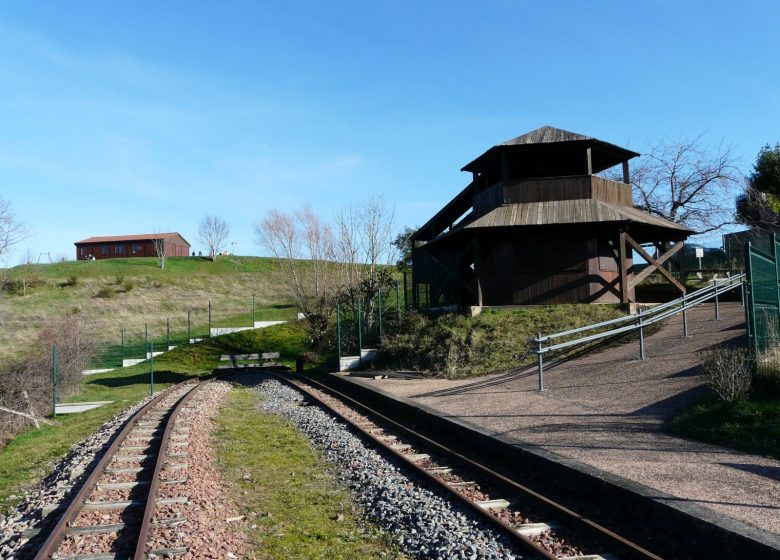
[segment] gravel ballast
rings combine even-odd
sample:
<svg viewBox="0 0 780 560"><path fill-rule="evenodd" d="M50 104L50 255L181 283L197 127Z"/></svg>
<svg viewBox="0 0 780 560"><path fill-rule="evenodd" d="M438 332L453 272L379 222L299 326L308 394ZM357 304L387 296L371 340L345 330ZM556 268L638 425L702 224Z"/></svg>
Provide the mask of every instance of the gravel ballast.
<svg viewBox="0 0 780 560"><path fill-rule="evenodd" d="M262 397L261 410L287 418L310 439L314 447L320 450L326 460L335 465L338 479L348 487L368 517L391 535L406 553L416 558L437 559L510 559L519 558L508 539L489 528L470 511L445 496L423 487L408 477L396 466L373 449L369 448L340 421L315 406L303 406L304 398L301 393L275 379L244 375L242 381L255 384L254 390Z"/></svg>
<svg viewBox="0 0 780 560"><path fill-rule="evenodd" d="M131 416L152 398L148 397L108 420L95 432L74 445L70 452L54 466L51 473L26 494L25 499L0 521L0 558L26 558L35 552L35 547L22 532L35 528L52 526L57 520L57 513L52 513L45 520L43 514L44 508L48 510L61 505L66 505L77 492L83 482L89 474L89 466L99 459L110 440Z"/></svg>

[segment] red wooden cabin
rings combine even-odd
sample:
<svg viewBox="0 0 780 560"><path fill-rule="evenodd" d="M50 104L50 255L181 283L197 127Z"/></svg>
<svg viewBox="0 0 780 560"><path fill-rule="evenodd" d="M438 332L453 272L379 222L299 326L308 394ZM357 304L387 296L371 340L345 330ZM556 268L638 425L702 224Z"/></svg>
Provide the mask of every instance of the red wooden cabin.
<svg viewBox="0 0 780 560"><path fill-rule="evenodd" d="M155 240L159 240L164 243L166 256L188 256L191 246L178 232L160 233L134 235L91 237L75 243L78 260L106 259L111 258L150 257L157 255L155 248Z"/></svg>

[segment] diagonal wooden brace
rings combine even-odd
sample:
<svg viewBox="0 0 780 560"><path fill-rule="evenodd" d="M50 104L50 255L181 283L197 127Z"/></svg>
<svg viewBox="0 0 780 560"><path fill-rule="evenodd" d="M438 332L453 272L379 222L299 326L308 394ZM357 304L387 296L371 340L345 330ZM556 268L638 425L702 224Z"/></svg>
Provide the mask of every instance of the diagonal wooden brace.
<svg viewBox="0 0 780 560"><path fill-rule="evenodd" d="M656 270L682 293L686 293L685 287L661 265L683 248L683 242L678 242L656 260L652 257L634 240L627 234L625 234L625 239L650 265L632 279L630 283L630 287L634 287Z"/></svg>

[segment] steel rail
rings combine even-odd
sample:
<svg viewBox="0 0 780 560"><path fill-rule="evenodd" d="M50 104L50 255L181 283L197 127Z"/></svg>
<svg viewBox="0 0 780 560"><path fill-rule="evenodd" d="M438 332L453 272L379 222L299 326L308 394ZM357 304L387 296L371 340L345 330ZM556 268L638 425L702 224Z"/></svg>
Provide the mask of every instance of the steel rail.
<svg viewBox="0 0 780 560"><path fill-rule="evenodd" d="M158 494L161 482L160 476L168 455L168 444L175 425L175 421L181 411L195 394L199 390L205 386L205 382L199 382L174 405L169 417L162 437L153 475L150 484L145 505L134 556L134 560L145 560L147 556L146 545L153 522ZM188 457L188 461L192 461L193 457Z"/></svg>
<svg viewBox="0 0 780 560"><path fill-rule="evenodd" d="M53 557L71 525L82 508L88 497L94 490L97 483L123 443L139 421L156 405L169 395L172 390L180 385L176 385L165 390L155 397L130 417L125 423L119 433L115 435L112 442L65 510L35 556L33 560L45 560Z"/></svg>
<svg viewBox="0 0 780 560"><path fill-rule="evenodd" d="M623 557L633 560L661 560L660 557L597 523L472 459L372 409L366 405L336 390L311 379L298 376L291 377L268 371L273 377L305 393L307 397L339 418L385 451L401 459L417 474L462 503L529 553L550 560L558 560L558 557L545 550L536 543L459 492L360 426L303 386L307 384L352 408L356 408L370 417L405 434L415 442L434 449L438 453L472 469L490 482L509 489L518 496L549 512L559 521L573 529L586 532L622 552Z"/></svg>

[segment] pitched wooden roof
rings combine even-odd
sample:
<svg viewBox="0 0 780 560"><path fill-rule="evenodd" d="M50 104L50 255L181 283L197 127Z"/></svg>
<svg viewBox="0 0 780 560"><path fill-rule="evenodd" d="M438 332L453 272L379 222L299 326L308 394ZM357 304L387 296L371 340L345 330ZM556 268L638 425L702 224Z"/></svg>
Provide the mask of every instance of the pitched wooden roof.
<svg viewBox="0 0 780 560"><path fill-rule="evenodd" d="M574 199L503 205L461 226L465 229L492 227L501 227L547 225L616 222L635 222L688 234L695 233L690 229L680 224L668 221L635 208L594 199Z"/></svg>
<svg viewBox="0 0 780 560"><path fill-rule="evenodd" d="M563 147L567 144L584 143L593 146L596 151L603 156L598 159L605 160L599 169L594 169L595 172L640 155L639 153L624 148L598 139L593 137L549 126L544 126L503 142L492 147L462 168L462 171L479 171L482 163L487 160L498 152L510 150L524 150L532 147L557 144Z"/></svg>
<svg viewBox="0 0 780 560"><path fill-rule="evenodd" d="M81 244L100 243L129 242L136 241L145 241L159 239L180 239L190 247L190 244L182 235L177 232L170 232L166 233L139 234L135 235L111 236L99 236L87 238L74 243L77 245Z"/></svg>

